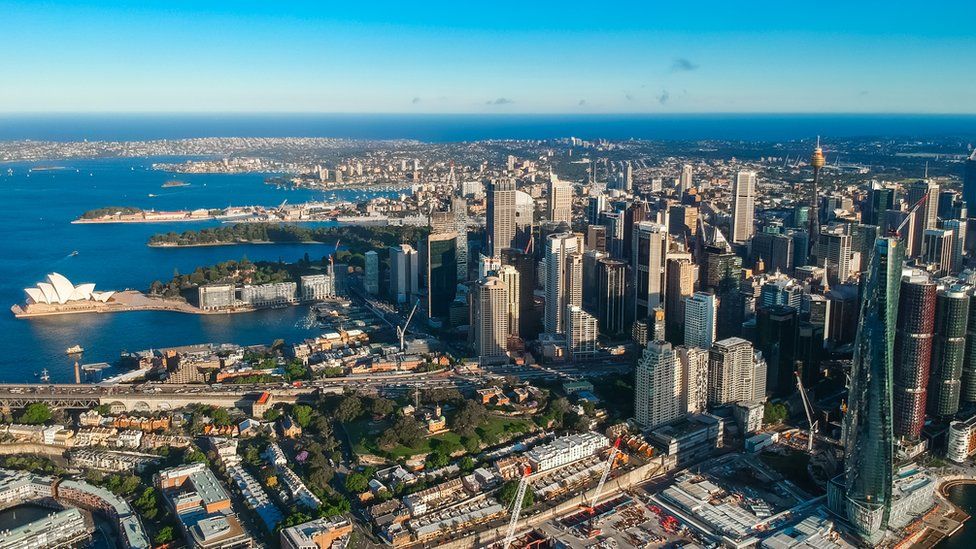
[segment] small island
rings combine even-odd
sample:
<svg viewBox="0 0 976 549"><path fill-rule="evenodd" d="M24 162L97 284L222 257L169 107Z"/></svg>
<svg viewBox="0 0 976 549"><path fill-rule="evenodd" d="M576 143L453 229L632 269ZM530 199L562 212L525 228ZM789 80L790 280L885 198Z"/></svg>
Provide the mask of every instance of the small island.
<svg viewBox="0 0 976 549"><path fill-rule="evenodd" d="M169 180L162 184L161 187L164 188L185 187L190 186L190 183L184 181L178 180Z"/></svg>

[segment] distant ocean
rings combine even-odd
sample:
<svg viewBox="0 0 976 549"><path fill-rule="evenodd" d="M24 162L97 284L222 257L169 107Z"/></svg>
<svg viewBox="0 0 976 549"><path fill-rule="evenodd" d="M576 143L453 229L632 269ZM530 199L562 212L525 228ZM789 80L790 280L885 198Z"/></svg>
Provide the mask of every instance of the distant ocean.
<svg viewBox="0 0 976 549"><path fill-rule="evenodd" d="M976 140L976 115L840 114L735 114L573 115L387 114L0 114L0 140L139 140L205 137L323 137L366 139L413 139L430 142L447 142L492 139L544 139L575 136L580 138L682 140L713 139L763 141L784 141L822 135L833 139L857 137L957 137Z"/></svg>

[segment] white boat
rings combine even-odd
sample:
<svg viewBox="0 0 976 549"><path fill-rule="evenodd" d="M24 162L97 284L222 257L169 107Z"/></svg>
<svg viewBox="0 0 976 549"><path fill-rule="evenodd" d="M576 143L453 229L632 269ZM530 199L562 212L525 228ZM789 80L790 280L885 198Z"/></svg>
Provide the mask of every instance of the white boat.
<svg viewBox="0 0 976 549"><path fill-rule="evenodd" d="M75 346L68 347L66 350L66 354L80 354L84 352L84 348L79 345L73 345Z"/></svg>

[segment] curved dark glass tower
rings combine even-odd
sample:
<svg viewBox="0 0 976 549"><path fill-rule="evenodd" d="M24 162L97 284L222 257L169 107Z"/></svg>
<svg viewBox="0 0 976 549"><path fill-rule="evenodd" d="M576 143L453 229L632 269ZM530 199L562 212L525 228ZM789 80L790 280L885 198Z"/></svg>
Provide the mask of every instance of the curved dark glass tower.
<svg viewBox="0 0 976 549"><path fill-rule="evenodd" d="M877 238L862 290L861 313L851 374L848 411L845 416L844 508L848 519L861 539L868 544L875 545L883 540L888 523L891 507L894 439L893 430L893 355L904 251L903 244L893 237Z"/></svg>

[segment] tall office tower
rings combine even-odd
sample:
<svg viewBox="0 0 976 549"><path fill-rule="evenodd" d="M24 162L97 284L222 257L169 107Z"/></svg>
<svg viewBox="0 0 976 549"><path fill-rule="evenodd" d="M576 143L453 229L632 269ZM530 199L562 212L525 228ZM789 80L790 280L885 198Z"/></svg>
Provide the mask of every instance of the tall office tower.
<svg viewBox="0 0 976 549"><path fill-rule="evenodd" d="M913 182L909 186L907 194L909 212L925 196L925 202L914 212L914 232L912 242L912 247L908 252L908 257L912 258L917 257L923 252L922 244L925 230L937 228L937 221L939 186L927 180Z"/></svg>
<svg viewBox="0 0 976 549"><path fill-rule="evenodd" d="M682 194L693 187L693 167L688 164L682 165L682 167L679 179L679 194Z"/></svg>
<svg viewBox="0 0 976 549"><path fill-rule="evenodd" d="M457 237L456 232L431 234L427 236L426 257L426 272L425 281L427 285L427 309L430 317L444 319L448 318L450 305L456 296L456 291L458 282L457 273L457 251L456 247Z"/></svg>
<svg viewBox="0 0 976 549"><path fill-rule="evenodd" d="M416 250L407 243L389 248L390 268L390 297L398 303L410 303L418 293L419 279L419 256Z"/></svg>
<svg viewBox="0 0 976 549"><path fill-rule="evenodd" d="M512 247L516 232L515 221L515 180L508 178L501 178L492 182L487 194L486 231L488 242L485 249L488 256L497 256L501 249Z"/></svg>
<svg viewBox="0 0 976 549"><path fill-rule="evenodd" d="M949 274L951 268L954 249L953 246L953 231L948 229L926 229L923 233L923 241L921 258L923 262L930 266L936 275L945 275Z"/></svg>
<svg viewBox="0 0 976 549"><path fill-rule="evenodd" d="M694 414L706 412L708 397L709 350L695 347L680 346L676 348L681 366L682 376L682 394L683 398L682 407L688 414Z"/></svg>
<svg viewBox="0 0 976 549"><path fill-rule="evenodd" d="M928 276L917 271L902 278L898 308L897 327L894 344L893 375L893 431L895 436L917 441L924 423L933 342L936 301L936 285Z"/></svg>
<svg viewBox="0 0 976 549"><path fill-rule="evenodd" d="M545 258L545 309L544 328L547 333L565 333L565 312L567 307L571 305L581 306L582 278L582 261L580 239L575 233L558 233L548 236L546 241Z"/></svg>
<svg viewBox="0 0 976 549"><path fill-rule="evenodd" d="M664 340L665 336L665 312L663 306L658 306L653 309L648 319L648 336L650 340L655 341Z"/></svg>
<svg viewBox="0 0 976 549"><path fill-rule="evenodd" d="M794 264L794 243L792 235L784 234L777 234L763 231L754 235L751 247L753 260L757 263L760 259L764 262L766 272L773 272L792 273Z"/></svg>
<svg viewBox="0 0 976 549"><path fill-rule="evenodd" d="M379 264L378 255L375 250L369 250L364 255L365 264L364 271L364 288L367 293L371 295L377 295L379 292Z"/></svg>
<svg viewBox="0 0 976 549"><path fill-rule="evenodd" d="M953 284L939 289L936 300L935 319L936 332L932 354L932 364L929 385L928 411L931 416L946 418L955 415L959 409L961 386L961 380L965 351L970 299L973 287L962 284Z"/></svg>
<svg viewBox="0 0 976 549"><path fill-rule="evenodd" d="M475 306L472 312L475 339L475 349L479 357L479 364L504 364L509 360L506 353L508 332L508 290L503 281L498 277L490 276L478 280L476 287L476 296L473 301Z"/></svg>
<svg viewBox="0 0 976 549"><path fill-rule="evenodd" d="M668 211L668 223L669 233L680 239L687 239L697 233L698 207L690 205L674 205Z"/></svg>
<svg viewBox="0 0 976 549"><path fill-rule="evenodd" d="M828 272L828 278L832 284L838 284L846 282L851 273L850 266L852 245L850 235L844 233L844 227L839 226L824 230L820 236L821 241L820 245L824 257L818 257L821 264L826 261Z"/></svg>
<svg viewBox="0 0 976 549"><path fill-rule="evenodd" d="M428 217L428 227L431 234L440 234L453 232L454 222L454 216L452 212L446 211L431 211Z"/></svg>
<svg viewBox="0 0 976 549"><path fill-rule="evenodd" d="M625 259L629 257L630 253L624 249L625 242L624 235L624 216L623 212L614 212L608 211L603 214L601 225L606 228L607 244L607 250L611 256L617 259Z"/></svg>
<svg viewBox="0 0 976 549"><path fill-rule="evenodd" d="M596 313L596 307L599 290L598 285L598 281L599 261L607 257L606 253L593 250L588 250L583 253L582 264L582 304L583 308L592 313Z"/></svg>
<svg viewBox="0 0 976 549"><path fill-rule="evenodd" d="M903 245L895 238L885 237L877 240L863 284L863 294L850 380L848 410L844 417L845 458L843 488L843 501L837 501L838 491L828 491L834 495L830 504L832 509L844 513L863 542L874 546L883 539L890 515L893 473L893 372L894 330L896 326L904 252Z"/></svg>
<svg viewBox="0 0 976 549"><path fill-rule="evenodd" d="M454 217L454 224L453 231L457 233L457 276L459 281L464 282L468 280L468 208L466 197L456 195L452 197L451 203L452 213ZM451 178L453 178L453 165L451 171Z"/></svg>
<svg viewBox="0 0 976 549"><path fill-rule="evenodd" d="M515 191L515 236L513 240L512 246L521 249L527 249L531 247L531 241L535 225L535 199L528 193L521 191Z"/></svg>
<svg viewBox="0 0 976 549"><path fill-rule="evenodd" d="M707 292L695 292L692 296L684 298L684 345L689 347L710 348L716 337L717 313L717 300L714 294Z"/></svg>
<svg viewBox="0 0 976 549"><path fill-rule="evenodd" d="M587 227L586 244L586 249L602 252L607 252L607 231L605 226L601 225L594 225L592 224Z"/></svg>
<svg viewBox="0 0 976 549"><path fill-rule="evenodd" d="M572 223L573 187L567 182L560 181L554 174L550 174L549 191L549 205L548 212L550 221L559 222Z"/></svg>
<svg viewBox="0 0 976 549"><path fill-rule="evenodd" d="M885 211L893 209L895 201L895 189L876 182L874 182L868 192L868 195L862 215L862 223L879 226L883 225Z"/></svg>
<svg viewBox="0 0 976 549"><path fill-rule="evenodd" d="M633 240L635 228L638 223L645 221L650 221L648 209L645 203L641 202L631 202L622 212L622 220L623 224L622 233L623 242L622 245L623 258L629 261L633 260L631 256L633 249Z"/></svg>
<svg viewBox="0 0 976 549"><path fill-rule="evenodd" d="M518 271L519 277L519 319L518 334L525 339L533 339L537 337L539 330L539 316L534 306L534 291L537 279L536 262L532 254L518 249L506 248L501 250L501 258L502 264L512 266Z"/></svg>
<svg viewBox="0 0 976 549"><path fill-rule="evenodd" d="M684 299L691 296L694 292L694 288L698 277L698 267L689 258L673 258L666 261L665 316L666 327L665 332L667 340L676 344L682 343L684 335L685 309Z"/></svg>
<svg viewBox="0 0 976 549"><path fill-rule="evenodd" d="M596 225L600 224L602 215L607 209L607 201L606 196L602 194L589 197L587 203L586 217L589 225Z"/></svg>
<svg viewBox="0 0 976 549"><path fill-rule="evenodd" d="M963 266L963 258L966 248L966 235L968 227L968 221L965 219L946 219L939 222L940 228L948 230L952 232L951 256L948 271L951 274L955 274L962 270Z"/></svg>
<svg viewBox="0 0 976 549"><path fill-rule="evenodd" d="M683 375L681 365L677 354L670 343L663 341L652 341L647 344L636 366L635 373L635 419L643 427L651 429L683 417L687 412L687 407L681 407L685 397L682 393L683 383Z"/></svg>
<svg viewBox="0 0 976 549"><path fill-rule="evenodd" d="M810 164L813 170L813 178L809 200L810 209L808 215L808 232L810 239L808 253L808 257L813 256L817 252L819 240L821 236L820 231L820 218L819 207L820 199L819 195L820 179L820 173L826 162L818 137L817 144L811 156ZM810 264L813 264L812 259Z"/></svg>
<svg viewBox="0 0 976 549"><path fill-rule="evenodd" d="M858 224L848 224L848 231L851 237L851 252L850 273L857 273L863 272L867 267L867 259L870 255L872 246L877 238L882 234L879 226L860 223Z"/></svg>
<svg viewBox="0 0 976 549"><path fill-rule="evenodd" d="M742 335L742 327L745 320L746 304L746 296L740 288L740 278L732 276L730 272L717 286L716 293L718 300L718 305L716 327L716 339L725 339Z"/></svg>
<svg viewBox="0 0 976 549"><path fill-rule="evenodd" d="M629 160L625 162L624 171L624 190L628 192L632 191L633 187L633 168L632 164Z"/></svg>
<svg viewBox="0 0 976 549"><path fill-rule="evenodd" d="M767 391L774 397L787 397L795 392L796 382L794 374L796 370L798 323L797 309L783 304L760 308L757 313L756 324L756 348L760 350L767 363Z"/></svg>
<svg viewBox="0 0 976 549"><path fill-rule="evenodd" d="M627 264L623 261L605 258L598 261L597 276L597 289L596 310L601 332L612 339L620 339L626 336L629 317L627 313L628 309L626 301L627 273Z"/></svg>
<svg viewBox="0 0 976 549"><path fill-rule="evenodd" d="M728 276L735 278L737 282L741 276L742 268L742 261L740 257L731 252L721 248L709 246L705 248L702 254L704 257L704 274L701 287L705 289L713 289L718 288L719 284Z"/></svg>
<svg viewBox="0 0 976 549"><path fill-rule="evenodd" d="M961 379L960 399L962 403L971 404L976 403L976 291L970 299L969 316L967 324L966 348Z"/></svg>
<svg viewBox="0 0 976 549"><path fill-rule="evenodd" d="M597 319L577 305L569 305L566 309L566 340L568 349L572 354L575 361L585 357L594 355L597 350L597 340L599 332Z"/></svg>
<svg viewBox="0 0 976 549"><path fill-rule="evenodd" d="M756 182L756 173L752 171L740 171L736 175L732 188L732 202L731 241L735 243L745 243L752 237L754 229L755 190Z"/></svg>
<svg viewBox="0 0 976 549"><path fill-rule="evenodd" d="M963 198L969 211L976 211L976 149L974 149L969 157L964 164L963 185Z"/></svg>
<svg viewBox="0 0 976 549"><path fill-rule="evenodd" d="M519 337L520 311L520 298L521 294L520 287L521 284L520 275L516 267L504 264L497 270L497 275L505 285L507 290L507 312L508 336Z"/></svg>
<svg viewBox="0 0 976 549"><path fill-rule="evenodd" d="M663 225L651 222L640 222L634 227L632 258L632 264L634 272L634 286L636 294L636 302L635 319L649 316L653 308L663 305L665 264L668 237L666 229Z"/></svg>
<svg viewBox="0 0 976 549"><path fill-rule="evenodd" d="M939 203L937 211L938 218L943 219L965 219L968 215L968 209L965 202L957 191L953 190L942 190L939 194Z"/></svg>
<svg viewBox="0 0 976 549"><path fill-rule="evenodd" d="M761 401L765 398L765 363L747 340L734 337L716 341L709 351L708 401L710 405L721 405L744 401L752 402Z"/></svg>

